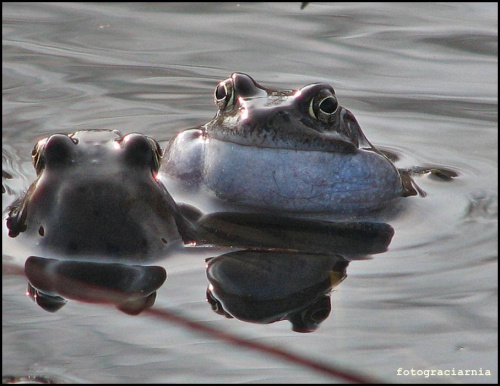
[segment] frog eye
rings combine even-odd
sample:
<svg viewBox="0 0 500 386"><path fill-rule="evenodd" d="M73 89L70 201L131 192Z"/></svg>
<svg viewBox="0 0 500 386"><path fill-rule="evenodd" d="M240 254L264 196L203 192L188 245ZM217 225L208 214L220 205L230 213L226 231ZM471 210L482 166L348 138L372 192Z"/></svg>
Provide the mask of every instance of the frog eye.
<svg viewBox="0 0 500 386"><path fill-rule="evenodd" d="M153 152L153 170L156 174L158 171L160 167L163 154L162 148L161 147L157 141L150 137L147 137L148 141L150 142L151 148Z"/></svg>
<svg viewBox="0 0 500 386"><path fill-rule="evenodd" d="M127 162L132 166L149 166L155 174L158 171L161 163L162 154L162 150L157 141L152 138L137 133L133 133L125 136L121 142L125 152L124 155Z"/></svg>
<svg viewBox="0 0 500 386"><path fill-rule="evenodd" d="M215 102L219 109L219 110L223 110L227 108L232 106L234 102L234 87L232 79L228 79L219 83L215 90Z"/></svg>
<svg viewBox="0 0 500 386"><path fill-rule="evenodd" d="M331 122L334 118L335 114L338 110L339 106L336 96L328 90L323 91L325 92L320 92L316 97L312 99L309 108L309 113L313 118L325 123Z"/></svg>
<svg viewBox="0 0 500 386"><path fill-rule="evenodd" d="M32 157L32 162L34 167L36 171L37 176L38 176L45 166L45 159L43 156L43 151L48 138L46 138L39 140L35 145L31 153Z"/></svg>
<svg viewBox="0 0 500 386"><path fill-rule="evenodd" d="M32 159L37 175L41 173L43 169L49 166L53 167L68 165L72 162L72 152L75 141L63 134L56 134L39 141L34 147L32 153Z"/></svg>

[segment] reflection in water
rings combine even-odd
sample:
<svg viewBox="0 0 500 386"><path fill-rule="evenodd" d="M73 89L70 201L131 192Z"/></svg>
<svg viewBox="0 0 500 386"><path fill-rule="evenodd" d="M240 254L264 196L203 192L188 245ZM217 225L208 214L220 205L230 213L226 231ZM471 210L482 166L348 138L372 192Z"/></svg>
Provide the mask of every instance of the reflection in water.
<svg viewBox="0 0 500 386"><path fill-rule="evenodd" d="M207 299L216 313L227 317L255 323L270 323L283 320L290 320L294 332L313 332L331 313L330 292L347 277L348 257L360 257L385 251L391 240L395 230L388 224L373 222L334 222L307 220L263 214L227 213L218 213L202 217L198 223L205 229L210 229L218 236L221 243L236 243L247 246L253 244L254 248L224 254L207 260L207 276L208 280Z"/></svg>
<svg viewBox="0 0 500 386"><path fill-rule="evenodd" d="M207 299L215 312L228 317L235 317L241 320L258 323L270 323L281 320L289 320L292 324L292 330L299 332L313 332L329 316L331 308L329 292L345 278L348 261L339 255L334 255L286 252L245 250L227 254L211 259L207 263L207 276L210 284L207 290Z"/></svg>
<svg viewBox="0 0 500 386"><path fill-rule="evenodd" d="M197 222L199 235L207 242L223 246L235 246L247 248L276 248L328 254L333 253L340 253L351 258L371 254L385 252L394 234L394 229L388 223L369 221L344 221L334 222L322 220L309 220L309 219L262 213L219 212L202 216Z"/></svg>
<svg viewBox="0 0 500 386"><path fill-rule="evenodd" d="M236 246L246 249L224 254L207 260L207 276L210 283L207 293L207 298L216 313L254 323L270 323L281 320L289 320L295 332L313 332L331 314L330 292L345 278L349 259L362 257L386 251L395 231L389 224L369 221L349 222L331 222L320 220L309 220L269 214L247 213L214 213L192 218L200 235L200 244L207 243L220 246ZM157 289L166 281L166 270L161 267L74 260L60 260L31 256L25 262L25 273L29 281L28 294L41 307L50 312L56 312L70 299L88 302L112 304L127 314L136 315L154 304Z"/></svg>
<svg viewBox="0 0 500 386"><path fill-rule="evenodd" d="M28 294L40 307L50 312L55 312L67 303L65 298L94 303L112 304L125 313L132 315L136 315L154 304L157 289L161 287L166 279L166 272L164 268L157 266L148 266L80 261L66 261L30 256L25 263L25 272L29 281Z"/></svg>

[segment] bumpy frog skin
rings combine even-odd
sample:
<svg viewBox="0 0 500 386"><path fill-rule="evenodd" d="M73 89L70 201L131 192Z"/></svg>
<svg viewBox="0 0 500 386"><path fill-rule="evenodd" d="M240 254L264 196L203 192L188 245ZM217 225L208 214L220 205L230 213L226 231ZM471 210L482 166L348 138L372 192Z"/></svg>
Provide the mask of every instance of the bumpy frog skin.
<svg viewBox="0 0 500 386"><path fill-rule="evenodd" d="M280 211L305 212L346 212L372 210L403 194L401 177L396 167L367 140L352 113L339 105L332 86L324 83L311 84L294 91L279 91L266 89L255 82L249 75L234 72L230 78L220 83L215 90L215 99L218 109L216 116L209 122L201 127L182 131L171 140L165 153L162 171L182 186L190 189L204 187L221 199L245 205Z"/></svg>
<svg viewBox="0 0 500 386"><path fill-rule="evenodd" d="M56 134L38 142L33 149L33 162L38 176L25 195L12 206L7 221L10 236L34 240L39 251L49 251L50 257L54 254L68 256L127 257L146 259L166 252L169 248L182 242L181 235L185 225L173 200L163 185L156 179L162 151L156 140L139 134L130 134L123 136L117 131L94 130L76 132L70 135Z"/></svg>

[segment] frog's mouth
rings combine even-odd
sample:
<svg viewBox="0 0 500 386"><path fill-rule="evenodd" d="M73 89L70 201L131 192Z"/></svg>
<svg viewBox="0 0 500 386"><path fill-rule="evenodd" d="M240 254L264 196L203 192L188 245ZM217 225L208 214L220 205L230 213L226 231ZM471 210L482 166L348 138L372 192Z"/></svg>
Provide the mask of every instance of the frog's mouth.
<svg viewBox="0 0 500 386"><path fill-rule="evenodd" d="M342 135L336 132L319 131L311 128L301 129L288 128L278 131L271 135L267 129L262 127L248 128L237 127L226 130L208 130L206 125L203 127L205 140L216 140L239 145L260 148L303 151L317 151L333 153L350 154L355 154L359 148Z"/></svg>

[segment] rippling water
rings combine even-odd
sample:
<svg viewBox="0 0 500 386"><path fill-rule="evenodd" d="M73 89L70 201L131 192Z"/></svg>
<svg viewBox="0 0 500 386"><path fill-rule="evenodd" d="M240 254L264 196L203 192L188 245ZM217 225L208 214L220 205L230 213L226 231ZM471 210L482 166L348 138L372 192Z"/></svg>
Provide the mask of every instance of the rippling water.
<svg viewBox="0 0 500 386"><path fill-rule="evenodd" d="M218 254L217 249L187 250L160 262L169 274L165 285L159 289L154 309L173 311L220 331L387 382L496 383L498 379L497 259L498 235L498 3L308 3L302 10L299 3L87 3L3 3L3 187L2 204L4 211L29 185L35 176L30 156L34 141L51 133L104 128L151 135L164 145L176 131L204 123L216 114L212 99L214 87L234 71L247 72L265 87L291 89L322 80L333 85L342 105L353 111L370 142L399 156L398 167L437 166L457 171L460 176L448 182L428 175L416 179L428 196L406 198L403 211L389 221L395 233L387 252L368 260L350 262L346 278L331 295L332 312L315 333L294 333L287 321L261 325L225 318L213 312L205 298L207 283L204 259ZM25 296L27 281L21 269L29 252L7 235L3 224L2 370L4 376L38 376L61 382L248 382L257 383L338 382L339 378L199 332L188 326L146 314L132 317L109 307L71 301L55 314L45 312ZM399 370L489 370L491 376L398 376Z"/></svg>

